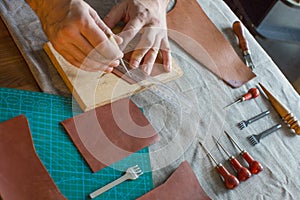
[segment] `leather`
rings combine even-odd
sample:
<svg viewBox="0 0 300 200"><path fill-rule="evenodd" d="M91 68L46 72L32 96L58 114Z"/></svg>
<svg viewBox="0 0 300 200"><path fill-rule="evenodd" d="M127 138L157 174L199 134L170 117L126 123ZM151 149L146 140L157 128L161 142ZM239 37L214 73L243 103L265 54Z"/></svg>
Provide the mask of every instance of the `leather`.
<svg viewBox="0 0 300 200"><path fill-rule="evenodd" d="M66 120L62 122L62 124L71 138L73 142L88 164L93 172L95 172L119 160L124 158L137 151L159 140L159 137L154 129L138 107L128 98L125 98L118 101L99 107Z"/></svg>
<svg viewBox="0 0 300 200"><path fill-rule="evenodd" d="M191 167L187 161L183 161L177 169L169 178L166 182L139 198L137 200L161 200L165 199L180 200L211 200L204 191L200 185Z"/></svg>
<svg viewBox="0 0 300 200"><path fill-rule="evenodd" d="M27 119L23 114L0 124L0 194L3 200L39 200L43 199L52 200L57 200L66 199L59 191L55 184L35 152Z"/></svg>
<svg viewBox="0 0 300 200"><path fill-rule="evenodd" d="M213 73L223 80L229 85L234 88L240 87L241 86L256 76L241 60L236 53L231 45L207 16L196 0L177 0L174 8L167 15L168 34L170 38L180 45L183 49Z"/></svg>
<svg viewBox="0 0 300 200"><path fill-rule="evenodd" d="M166 73L166 71L165 71L162 63L163 63L162 59L160 55L160 54L158 55L156 59L151 72L150 76L154 77L164 73ZM114 68L112 72L114 74L120 78L121 78L130 84L134 84L138 82L134 80L129 76L125 75L124 74L124 73L120 71L116 68ZM129 52L124 55L124 60L126 63L130 63L129 62L132 52ZM147 76L143 77L138 77L141 78L142 78L141 81L146 79ZM127 64L129 72L131 70L132 70Z"/></svg>

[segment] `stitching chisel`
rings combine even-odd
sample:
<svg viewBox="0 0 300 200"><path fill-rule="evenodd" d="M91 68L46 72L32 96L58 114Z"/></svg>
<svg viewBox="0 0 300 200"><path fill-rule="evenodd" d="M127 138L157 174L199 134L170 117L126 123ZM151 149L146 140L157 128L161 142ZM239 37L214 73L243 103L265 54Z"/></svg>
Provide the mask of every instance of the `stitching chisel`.
<svg viewBox="0 0 300 200"><path fill-rule="evenodd" d="M133 77L132 76L122 58L119 59L121 67L124 68L126 72L129 77ZM112 41L118 48L118 45L113 35L109 35L108 37L110 41Z"/></svg>
<svg viewBox="0 0 300 200"><path fill-rule="evenodd" d="M255 67L251 58L250 51L248 47L248 43L245 37L241 22L237 21L236 20L233 24L233 30L234 34L238 37L239 42L239 46L242 51L243 55L246 64L252 71Z"/></svg>

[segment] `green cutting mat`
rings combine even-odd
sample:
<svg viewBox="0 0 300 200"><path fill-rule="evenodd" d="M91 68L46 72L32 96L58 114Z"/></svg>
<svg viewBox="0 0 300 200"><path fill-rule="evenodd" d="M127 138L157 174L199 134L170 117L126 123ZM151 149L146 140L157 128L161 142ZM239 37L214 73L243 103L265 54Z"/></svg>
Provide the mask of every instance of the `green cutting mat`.
<svg viewBox="0 0 300 200"><path fill-rule="evenodd" d="M110 166L103 169L96 173L92 173L87 165L71 141L61 125L58 123L81 112L78 106L74 104L71 98L66 98L42 93L11 89L4 88L0 88L0 122L7 120L23 113L28 118L36 151L45 166L56 184L62 193L69 199L89 199L88 194L110 182L120 177L127 168L132 166L138 164L145 173L136 180L132 181L127 181L101 195L96 199L134 199L144 194L153 188L152 176L148 151L148 148L143 149L136 153Z"/></svg>

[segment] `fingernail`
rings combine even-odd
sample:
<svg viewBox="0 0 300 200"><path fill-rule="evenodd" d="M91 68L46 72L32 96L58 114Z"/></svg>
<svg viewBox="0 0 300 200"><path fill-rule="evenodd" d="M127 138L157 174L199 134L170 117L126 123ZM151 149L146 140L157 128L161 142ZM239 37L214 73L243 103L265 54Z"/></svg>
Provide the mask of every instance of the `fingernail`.
<svg viewBox="0 0 300 200"><path fill-rule="evenodd" d="M168 72L170 72L172 70L172 66L171 65L167 65L167 67L166 67Z"/></svg>
<svg viewBox="0 0 300 200"><path fill-rule="evenodd" d="M120 65L120 61L118 60L114 60L116 61L112 61L109 66L112 67L116 67Z"/></svg>
<svg viewBox="0 0 300 200"><path fill-rule="evenodd" d="M134 60L131 65L132 65L133 68L138 68L139 64L140 63L136 60Z"/></svg>
<svg viewBox="0 0 300 200"><path fill-rule="evenodd" d="M149 75L151 74L151 69L149 65L145 65L143 70L144 70L145 73Z"/></svg>
<svg viewBox="0 0 300 200"><path fill-rule="evenodd" d="M107 67L104 71L105 73L109 73L113 71L113 67Z"/></svg>

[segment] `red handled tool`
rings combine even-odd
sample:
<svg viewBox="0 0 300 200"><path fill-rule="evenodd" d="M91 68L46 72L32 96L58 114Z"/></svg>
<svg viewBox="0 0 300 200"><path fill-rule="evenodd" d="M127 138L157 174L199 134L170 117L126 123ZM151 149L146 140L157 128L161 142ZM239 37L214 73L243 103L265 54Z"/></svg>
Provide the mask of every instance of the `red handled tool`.
<svg viewBox="0 0 300 200"><path fill-rule="evenodd" d="M248 164L249 166L250 172L253 174L257 174L261 172L262 170L263 172L263 166L257 161L252 158L248 152L241 148L231 136L225 131L224 131L225 133L228 137L235 145L240 151L241 156L243 157Z"/></svg>
<svg viewBox="0 0 300 200"><path fill-rule="evenodd" d="M221 163L217 163L217 162L213 157L205 148L199 140L199 143L204 149L208 155L214 162L216 164L216 168L218 172L222 178L227 189L232 189L239 185L239 181L234 175L230 174L227 170Z"/></svg>
<svg viewBox="0 0 300 200"><path fill-rule="evenodd" d="M229 157L229 161L233 167L236 171L237 175L237 178L241 181L245 181L249 178L251 177L251 173L246 167L242 166L238 160L233 156L228 153L222 145L218 142L216 138L212 136L215 141L217 145L219 145L222 149L227 155Z"/></svg>
<svg viewBox="0 0 300 200"><path fill-rule="evenodd" d="M242 102L245 101L252 99L253 99L259 96L260 94L259 90L256 88L252 88L248 90L248 92L243 95L238 99L234 102L230 104L223 108L226 108L236 103Z"/></svg>

